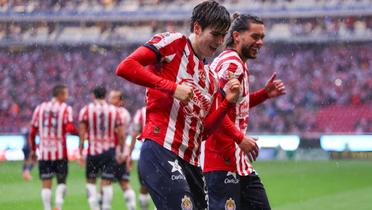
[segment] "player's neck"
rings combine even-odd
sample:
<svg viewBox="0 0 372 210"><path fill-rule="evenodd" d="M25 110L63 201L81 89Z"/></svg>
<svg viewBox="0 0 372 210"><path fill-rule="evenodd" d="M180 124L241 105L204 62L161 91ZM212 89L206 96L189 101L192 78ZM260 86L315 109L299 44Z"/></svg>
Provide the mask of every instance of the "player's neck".
<svg viewBox="0 0 372 210"><path fill-rule="evenodd" d="M63 103L64 101L56 97L53 97L51 101L54 102Z"/></svg>
<svg viewBox="0 0 372 210"><path fill-rule="evenodd" d="M94 102L97 103L101 104L106 103L105 99L94 99Z"/></svg>
<svg viewBox="0 0 372 210"><path fill-rule="evenodd" d="M199 46L196 40L196 35L193 33L191 33L188 39L190 41L191 47L194 53L200 60L204 60L205 58L202 54L200 50Z"/></svg>
<svg viewBox="0 0 372 210"><path fill-rule="evenodd" d="M227 49L227 50L231 50L236 52L239 56L240 58L243 62L244 63L246 63L248 59L249 58L244 58L246 57L242 56L241 50L236 47L230 47L228 48Z"/></svg>

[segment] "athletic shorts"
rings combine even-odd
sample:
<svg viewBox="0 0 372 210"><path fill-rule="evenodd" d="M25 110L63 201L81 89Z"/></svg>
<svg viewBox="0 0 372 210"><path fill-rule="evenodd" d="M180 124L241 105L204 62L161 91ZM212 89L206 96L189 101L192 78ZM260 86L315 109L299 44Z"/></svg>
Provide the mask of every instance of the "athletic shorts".
<svg viewBox="0 0 372 210"><path fill-rule="evenodd" d="M112 148L100 154L92 156L90 155L87 156L86 173L86 178L89 179L94 179L98 177L101 177L102 179L113 180L114 178L114 169L116 161L115 156L115 150L116 149Z"/></svg>
<svg viewBox="0 0 372 210"><path fill-rule="evenodd" d="M65 181L67 176L68 170L68 161L67 159L63 159L61 160L40 160L38 161L39 171L39 176L41 180L52 179L55 174L58 180L63 180Z"/></svg>

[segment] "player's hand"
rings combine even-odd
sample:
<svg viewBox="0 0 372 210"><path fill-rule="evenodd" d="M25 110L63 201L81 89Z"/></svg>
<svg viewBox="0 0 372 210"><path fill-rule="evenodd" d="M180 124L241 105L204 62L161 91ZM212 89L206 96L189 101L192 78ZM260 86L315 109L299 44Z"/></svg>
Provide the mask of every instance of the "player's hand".
<svg viewBox="0 0 372 210"><path fill-rule="evenodd" d="M125 157L123 153L119 153L116 157L116 160L118 164L121 164L125 162L126 160L126 155Z"/></svg>
<svg viewBox="0 0 372 210"><path fill-rule="evenodd" d="M276 71L266 83L265 86L265 90L269 97L271 98L286 94L286 89L284 83L280 80L276 80L276 75L277 77Z"/></svg>
<svg viewBox="0 0 372 210"><path fill-rule="evenodd" d="M251 162L255 161L258 156L259 152L259 148L256 142L257 140L256 138L250 137L245 136L242 141L239 145L240 149L247 154L249 161Z"/></svg>
<svg viewBox="0 0 372 210"><path fill-rule="evenodd" d="M240 93L240 83L238 79L234 78L232 79L230 79L226 84L226 100L231 103L236 103L239 97Z"/></svg>
<svg viewBox="0 0 372 210"><path fill-rule="evenodd" d="M178 85L177 86L174 95L175 98L179 100L183 103L187 103L192 99L193 95L193 88L190 86L182 84Z"/></svg>
<svg viewBox="0 0 372 210"><path fill-rule="evenodd" d="M37 156L35 151L31 151L29 155L29 162L31 163L35 163L37 159Z"/></svg>
<svg viewBox="0 0 372 210"><path fill-rule="evenodd" d="M132 161L130 157L128 156L126 160L126 165L128 172L131 171L132 167Z"/></svg>
<svg viewBox="0 0 372 210"><path fill-rule="evenodd" d="M82 167L86 166L85 165L85 157L82 155L81 154L78 160L79 165Z"/></svg>

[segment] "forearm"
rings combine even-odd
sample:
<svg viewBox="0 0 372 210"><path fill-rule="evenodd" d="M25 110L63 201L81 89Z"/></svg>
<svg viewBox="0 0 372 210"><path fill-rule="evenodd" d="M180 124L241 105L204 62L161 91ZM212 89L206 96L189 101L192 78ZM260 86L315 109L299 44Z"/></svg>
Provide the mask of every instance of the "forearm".
<svg viewBox="0 0 372 210"><path fill-rule="evenodd" d="M263 88L259 90L255 92L254 92L249 95L250 99L249 104L250 108L254 107L255 106L262 103L269 98L269 97L265 89Z"/></svg>
<svg viewBox="0 0 372 210"><path fill-rule="evenodd" d="M31 127L31 130L29 135L29 139L28 139L31 151L36 151L36 144L35 140L38 129L34 127Z"/></svg>

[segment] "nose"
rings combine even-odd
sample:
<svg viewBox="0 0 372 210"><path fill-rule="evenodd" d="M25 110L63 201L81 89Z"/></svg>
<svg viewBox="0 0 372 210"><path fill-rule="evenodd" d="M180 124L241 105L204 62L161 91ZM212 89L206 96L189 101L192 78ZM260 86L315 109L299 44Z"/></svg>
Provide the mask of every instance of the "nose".
<svg viewBox="0 0 372 210"><path fill-rule="evenodd" d="M218 38L218 42L217 42L220 47L222 44L223 44L225 36L224 35L220 35Z"/></svg>
<svg viewBox="0 0 372 210"><path fill-rule="evenodd" d="M263 39L260 39L256 41L256 45L261 46L263 45Z"/></svg>

